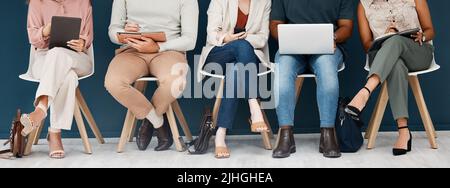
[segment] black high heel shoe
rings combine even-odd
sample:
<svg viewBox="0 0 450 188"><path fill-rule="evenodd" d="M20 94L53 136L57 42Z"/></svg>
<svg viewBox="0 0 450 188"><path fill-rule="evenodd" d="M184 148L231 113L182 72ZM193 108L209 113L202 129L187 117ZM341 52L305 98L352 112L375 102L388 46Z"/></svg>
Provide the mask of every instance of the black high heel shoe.
<svg viewBox="0 0 450 188"><path fill-rule="evenodd" d="M412 135L410 129L409 131L410 139L408 141L407 145L407 149L405 149L393 148L393 155L395 156L399 156L407 154L407 153L412 151ZM409 127L407 126L398 128L399 130L403 129L407 129Z"/></svg>
<svg viewBox="0 0 450 188"><path fill-rule="evenodd" d="M361 110L360 110L357 108L353 106L347 105L346 109L345 107L345 112L350 115L359 120L361 118L361 114L364 112L364 108ZM370 96L372 92L369 88L365 87L363 89L367 90L367 92L369 93L369 97Z"/></svg>

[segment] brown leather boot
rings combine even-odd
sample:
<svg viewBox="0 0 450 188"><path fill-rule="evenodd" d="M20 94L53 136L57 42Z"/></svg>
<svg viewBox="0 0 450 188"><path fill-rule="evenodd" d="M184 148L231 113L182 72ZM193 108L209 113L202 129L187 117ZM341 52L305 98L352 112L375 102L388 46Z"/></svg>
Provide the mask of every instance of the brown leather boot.
<svg viewBox="0 0 450 188"><path fill-rule="evenodd" d="M143 151L146 150L150 143L152 139L154 131L154 128L150 121L146 119L144 119L137 135L136 142L139 149L139 150Z"/></svg>
<svg viewBox="0 0 450 188"><path fill-rule="evenodd" d="M293 127L291 126L284 128L281 129L279 137L279 142L277 147L273 152L273 158L286 158L290 156L291 154L296 152L296 148L294 136L293 131Z"/></svg>
<svg viewBox="0 0 450 188"><path fill-rule="evenodd" d="M166 115L164 115L164 125L156 130L156 134L158 139L158 145L155 149L155 151L163 151L167 150L172 146L174 141L173 138L171 130L169 125L168 120Z"/></svg>
<svg viewBox="0 0 450 188"><path fill-rule="evenodd" d="M322 155L327 158L337 158L341 157L341 154L340 149L335 130L335 128L321 128L321 134L319 152L324 154Z"/></svg>

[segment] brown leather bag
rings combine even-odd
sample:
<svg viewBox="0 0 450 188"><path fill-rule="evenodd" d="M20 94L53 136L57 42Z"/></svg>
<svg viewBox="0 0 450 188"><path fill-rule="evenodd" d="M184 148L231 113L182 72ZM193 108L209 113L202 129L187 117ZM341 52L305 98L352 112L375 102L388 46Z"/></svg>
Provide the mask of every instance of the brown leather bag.
<svg viewBox="0 0 450 188"><path fill-rule="evenodd" d="M18 108L16 116L13 121L12 124L10 131L10 136L8 141L4 144L5 146L8 144L10 145L10 149L0 151L0 154L2 154L2 158L13 158L11 157L22 158L24 155L25 149L27 141L27 138L23 136L22 135L21 133L24 127L21 123L20 120L21 112Z"/></svg>

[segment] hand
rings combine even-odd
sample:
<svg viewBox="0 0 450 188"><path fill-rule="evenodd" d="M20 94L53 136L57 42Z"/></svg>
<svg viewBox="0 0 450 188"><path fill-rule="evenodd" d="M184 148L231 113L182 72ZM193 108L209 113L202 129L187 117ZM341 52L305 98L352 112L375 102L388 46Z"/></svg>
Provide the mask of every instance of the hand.
<svg viewBox="0 0 450 188"><path fill-rule="evenodd" d="M81 39L77 39L79 40L72 40L67 42L68 47L69 47L74 50L78 52L82 52L85 51L85 40Z"/></svg>
<svg viewBox="0 0 450 188"><path fill-rule="evenodd" d="M391 23L388 27L385 32L385 34L392 33L397 33L398 31L397 27L396 26L395 22L391 22Z"/></svg>
<svg viewBox="0 0 450 188"><path fill-rule="evenodd" d="M140 27L139 24L138 24L131 22L127 22L124 29L127 32L138 32L140 31Z"/></svg>
<svg viewBox="0 0 450 188"><path fill-rule="evenodd" d="M42 36L45 37L49 37L51 33L51 23L50 23L48 24L44 27L44 28L42 32Z"/></svg>
<svg viewBox="0 0 450 188"><path fill-rule="evenodd" d="M224 39L224 43L228 43L236 40L245 39L247 37L247 33L246 32L243 32L235 34L229 33L227 34Z"/></svg>
<svg viewBox="0 0 450 188"><path fill-rule="evenodd" d="M133 39L134 38L125 39L128 45L142 53L155 53L159 52L160 48L159 45L150 38L145 37L141 37L141 40Z"/></svg>
<svg viewBox="0 0 450 188"><path fill-rule="evenodd" d="M418 42L422 47L424 40L423 42L424 33L420 31L421 32L417 32L416 35L411 35L411 37L415 38L415 42Z"/></svg>

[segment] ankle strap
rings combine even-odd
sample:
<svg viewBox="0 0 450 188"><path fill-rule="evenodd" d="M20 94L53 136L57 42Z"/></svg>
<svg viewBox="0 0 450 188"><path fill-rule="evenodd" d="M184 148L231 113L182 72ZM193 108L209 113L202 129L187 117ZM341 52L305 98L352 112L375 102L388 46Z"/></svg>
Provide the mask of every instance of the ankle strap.
<svg viewBox="0 0 450 188"><path fill-rule="evenodd" d="M408 129L410 127L406 126L403 126L405 127L399 127L398 130L404 129Z"/></svg>
<svg viewBox="0 0 450 188"><path fill-rule="evenodd" d="M369 95L373 92L369 89L370 88L365 87L363 88L368 91Z"/></svg>

